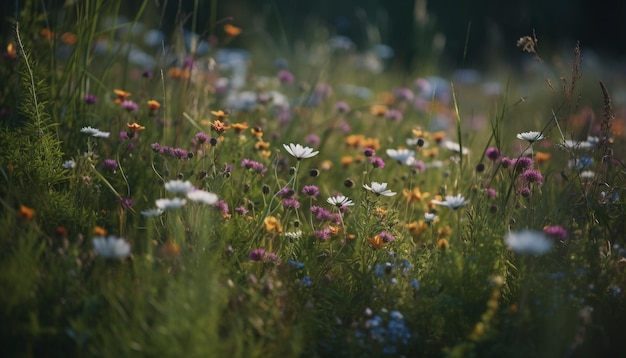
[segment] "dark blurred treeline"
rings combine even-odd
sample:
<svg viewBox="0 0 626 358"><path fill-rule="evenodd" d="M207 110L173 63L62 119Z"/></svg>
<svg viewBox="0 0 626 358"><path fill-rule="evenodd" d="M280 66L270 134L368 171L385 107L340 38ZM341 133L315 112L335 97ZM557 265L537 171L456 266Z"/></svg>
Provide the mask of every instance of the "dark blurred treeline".
<svg viewBox="0 0 626 358"><path fill-rule="evenodd" d="M171 31L177 19L188 18L196 5L197 11L197 29L207 29L212 20L226 19L236 25L248 29L261 27L271 36L287 44L300 39L305 40L321 28L327 29L329 35L344 35L353 40L359 49L364 50L378 42L389 45L395 50L395 63L409 69L424 56L440 47L443 61L452 67L465 66L488 66L493 59L501 60L517 56L516 39L536 31L541 51L558 51L562 48L571 49L576 41L580 41L582 49L590 49L606 56L621 57L626 55L626 1L592 0L341 0L217 0L217 14L212 14L213 0L168 0L159 3L167 8L152 10L151 19L165 32ZM16 3L19 7L20 1L2 1L3 17L12 16ZM122 1L122 8L131 15L138 10L141 1ZM3 32L11 27L5 21L2 26ZM62 5L64 1L43 1ZM156 2L149 1L154 8Z"/></svg>

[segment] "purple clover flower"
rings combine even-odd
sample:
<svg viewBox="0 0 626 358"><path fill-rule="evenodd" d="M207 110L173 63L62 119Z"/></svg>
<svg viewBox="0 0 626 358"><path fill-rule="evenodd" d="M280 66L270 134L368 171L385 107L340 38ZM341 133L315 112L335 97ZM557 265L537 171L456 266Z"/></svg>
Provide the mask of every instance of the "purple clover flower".
<svg viewBox="0 0 626 358"><path fill-rule="evenodd" d="M522 175L524 180L528 183L534 183L538 185L542 185L543 183L543 177L541 173L537 170L531 169L524 171Z"/></svg>
<svg viewBox="0 0 626 358"><path fill-rule="evenodd" d="M486 150L485 155L487 158L493 161L500 159L501 155L500 151L498 149L494 147L491 147Z"/></svg>
<svg viewBox="0 0 626 358"><path fill-rule="evenodd" d="M547 235L562 242L566 240L567 236L567 232L565 228L559 225L554 225L550 226L546 226L543 231Z"/></svg>
<svg viewBox="0 0 626 358"><path fill-rule="evenodd" d="M310 196L315 199L316 199L319 194L319 190L317 186L313 185L308 185L303 187L302 192L304 194Z"/></svg>

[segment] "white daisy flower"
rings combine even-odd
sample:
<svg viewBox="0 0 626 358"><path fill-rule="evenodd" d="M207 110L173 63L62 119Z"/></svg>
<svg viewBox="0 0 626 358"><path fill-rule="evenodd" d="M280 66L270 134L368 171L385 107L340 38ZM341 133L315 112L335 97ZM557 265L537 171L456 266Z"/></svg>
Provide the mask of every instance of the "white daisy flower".
<svg viewBox="0 0 626 358"><path fill-rule="evenodd" d="M313 151L313 149L309 147L303 147L303 145L290 143L289 146L283 143L283 146L287 152L299 160L313 157L317 155L320 151Z"/></svg>
<svg viewBox="0 0 626 358"><path fill-rule="evenodd" d="M327 199L327 202L332 205L334 205L338 207L349 206L354 206L355 204L354 202L347 197L342 195L338 195L338 196L331 197Z"/></svg>
<svg viewBox="0 0 626 358"><path fill-rule="evenodd" d="M436 214L427 212L427 213L424 214L424 221L427 223L432 223L436 221L437 219L438 218Z"/></svg>
<svg viewBox="0 0 626 358"><path fill-rule="evenodd" d="M508 232L504 239L507 246L513 251L519 254L527 254L540 255L549 251L553 244L553 243L543 232L534 230L524 230L517 232Z"/></svg>
<svg viewBox="0 0 626 358"><path fill-rule="evenodd" d="M302 235L303 234L301 230L296 230L298 231L290 232L285 232L284 236L294 239L300 238Z"/></svg>
<svg viewBox="0 0 626 358"><path fill-rule="evenodd" d="M174 180L168 182L164 184L165 189L173 193L180 194L185 194L195 189L193 185L190 181Z"/></svg>
<svg viewBox="0 0 626 358"><path fill-rule="evenodd" d="M212 205L218 202L218 197L216 194L209 192L201 190L194 190L187 192L187 198L192 201L202 203L208 205Z"/></svg>
<svg viewBox="0 0 626 358"><path fill-rule="evenodd" d="M75 168L76 164L74 160L67 160L63 163L62 167L66 169L71 169Z"/></svg>
<svg viewBox="0 0 626 358"><path fill-rule="evenodd" d="M387 183L384 183L372 182L370 187L366 184L362 186L367 190L371 191L378 195L389 196L393 196L397 194L387 189Z"/></svg>
<svg viewBox="0 0 626 358"><path fill-rule="evenodd" d="M404 165L411 166L415 161L415 152L412 150L406 149L387 149L386 154L391 158L395 160Z"/></svg>
<svg viewBox="0 0 626 358"><path fill-rule="evenodd" d="M163 199L157 199L156 202L156 207L162 210L168 210L177 209L185 205L186 204L186 200L185 199L177 198L170 199L166 198L161 198Z"/></svg>
<svg viewBox="0 0 626 358"><path fill-rule="evenodd" d="M453 210L456 210L461 207L469 203L469 200L467 200L460 194L459 194L455 196L449 195L446 196L444 201L434 200L432 200L432 203L439 205L448 207Z"/></svg>
<svg viewBox="0 0 626 358"><path fill-rule="evenodd" d="M564 149L579 150L584 151L589 150L595 147L596 144L594 142L586 141L564 140L560 145L560 147Z"/></svg>
<svg viewBox="0 0 626 358"><path fill-rule="evenodd" d="M124 239L111 236L106 237L100 236L93 238L93 243L96 254L105 258L110 259L124 259L130 255L130 245Z"/></svg>
<svg viewBox="0 0 626 358"><path fill-rule="evenodd" d="M441 142L441 146L447 149L456 153L460 153L462 155L466 155L469 153L469 149L465 147L461 147L459 143L453 142L449 140L445 140Z"/></svg>
<svg viewBox="0 0 626 358"><path fill-rule="evenodd" d="M97 138L108 138L110 135L110 133L101 131L98 129L89 126L87 127L83 127L80 132L86 134L90 135Z"/></svg>
<svg viewBox="0 0 626 358"><path fill-rule="evenodd" d="M531 143L533 143L537 141L543 140L544 138L543 134L541 132L533 131L527 131L529 132L525 132L517 134L516 136L518 139L527 141Z"/></svg>
<svg viewBox="0 0 626 358"><path fill-rule="evenodd" d="M579 175L581 180L586 181L591 180L595 178L595 172L590 170L583 170L585 171L581 171Z"/></svg>
<svg viewBox="0 0 626 358"><path fill-rule="evenodd" d="M153 217L161 215L164 211L165 210L158 208L154 208L156 209L151 209L142 211L139 213L143 216L148 217Z"/></svg>

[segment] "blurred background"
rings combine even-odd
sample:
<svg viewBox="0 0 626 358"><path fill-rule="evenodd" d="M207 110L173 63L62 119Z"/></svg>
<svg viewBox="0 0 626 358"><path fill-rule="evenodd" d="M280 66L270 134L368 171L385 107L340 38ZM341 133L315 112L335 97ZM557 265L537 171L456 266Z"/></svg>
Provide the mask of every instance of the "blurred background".
<svg viewBox="0 0 626 358"><path fill-rule="evenodd" d="M626 13L626 3L604 0L473 0L321 0L315 1L293 0L233 0L223 1L201 0L149 0L145 19L167 34L173 30L176 22L182 20L188 30L192 25L190 13L197 12L196 33L211 33L210 22L227 21L246 30L231 46L243 46L246 41L257 42L259 38L272 39L275 51L293 51L298 41L306 41L323 37L344 36L351 40L357 50L366 51L379 44L389 45L393 51L393 67L404 70L414 69L422 61L435 60L450 68L469 67L486 70L495 63L520 58L515 42L521 37L536 32L542 55L563 51L570 53L576 41L580 41L582 49L601 56L620 58L626 54L626 28L623 24ZM2 3L4 17L12 17L16 6L22 7L27 1L10 0ZM48 12L77 0L35 2ZM122 10L130 17L140 9L141 1L122 2ZM10 31L11 20L3 22L2 32Z"/></svg>

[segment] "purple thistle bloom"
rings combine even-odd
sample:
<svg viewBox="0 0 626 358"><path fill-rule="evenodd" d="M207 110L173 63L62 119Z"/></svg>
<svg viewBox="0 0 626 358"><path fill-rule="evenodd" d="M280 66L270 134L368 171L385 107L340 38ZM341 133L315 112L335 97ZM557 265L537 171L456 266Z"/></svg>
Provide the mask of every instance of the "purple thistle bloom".
<svg viewBox="0 0 626 358"><path fill-rule="evenodd" d="M216 203L212 205L223 215L228 215L229 211L229 208L227 203L222 200L221 200Z"/></svg>
<svg viewBox="0 0 626 358"><path fill-rule="evenodd" d="M260 163L246 158L242 160L241 165L243 167L247 169L251 169L260 174L264 174L267 172L267 168L261 163Z"/></svg>
<svg viewBox="0 0 626 358"><path fill-rule="evenodd" d="M412 167L418 170L418 171L423 173L426 169L426 166L424 162L420 160L415 160L412 166Z"/></svg>
<svg viewBox="0 0 626 358"><path fill-rule="evenodd" d="M233 165L229 164L224 164L221 170L222 172L226 173L230 173L232 172L234 168Z"/></svg>
<svg viewBox="0 0 626 358"><path fill-rule="evenodd" d="M246 215L249 211L243 206L239 206L234 209L235 212L240 215Z"/></svg>
<svg viewBox="0 0 626 358"><path fill-rule="evenodd" d="M389 109L386 113L386 118L395 121L401 121L403 118L403 114L399 110L393 109Z"/></svg>
<svg viewBox="0 0 626 358"><path fill-rule="evenodd" d="M294 198L286 198L288 199L284 199L282 202L283 207L287 209L292 208L296 209L300 208L300 203Z"/></svg>
<svg viewBox="0 0 626 358"><path fill-rule="evenodd" d="M195 136L196 141L201 144L208 142L210 139L210 137L206 134L202 132L198 132Z"/></svg>
<svg viewBox="0 0 626 358"><path fill-rule="evenodd" d="M414 93L408 88L397 88L395 92L395 96L398 101L412 101L414 98Z"/></svg>
<svg viewBox="0 0 626 358"><path fill-rule="evenodd" d="M486 150L485 155L487 158L493 161L500 159L501 155L499 150L498 149L494 147L491 147Z"/></svg>
<svg viewBox="0 0 626 358"><path fill-rule="evenodd" d="M363 150L363 154L367 157L371 157L375 156L376 153L374 149L370 147L368 147Z"/></svg>
<svg viewBox="0 0 626 358"><path fill-rule="evenodd" d="M525 197L526 198L530 197L531 196L531 192L529 188L523 188L520 192L521 196Z"/></svg>
<svg viewBox="0 0 626 358"><path fill-rule="evenodd" d="M333 216L332 215L330 211L322 207L318 206L311 206L310 210L313 215L315 215L315 218L320 221L329 219Z"/></svg>
<svg viewBox="0 0 626 358"><path fill-rule="evenodd" d="M315 231L314 234L315 237L323 241L325 241L329 239L331 234L331 232L329 228L324 228L323 230Z"/></svg>
<svg viewBox="0 0 626 358"><path fill-rule="evenodd" d="M305 139L305 143L314 147L316 147L319 145L320 141L320 139L318 135L314 134L309 134Z"/></svg>
<svg viewBox="0 0 626 358"><path fill-rule="evenodd" d="M501 163L502 168L504 168L506 169L514 165L514 161L511 159L507 157L501 157L500 163Z"/></svg>
<svg viewBox="0 0 626 358"><path fill-rule="evenodd" d="M150 145L152 149L155 153L162 153L162 148L160 144L158 143L154 143Z"/></svg>
<svg viewBox="0 0 626 358"><path fill-rule="evenodd" d="M290 84L294 82L294 75L289 71L284 69L279 71L277 76L280 82Z"/></svg>
<svg viewBox="0 0 626 358"><path fill-rule="evenodd" d="M118 201L120 201L120 204L123 209L128 209L133 207L134 206L134 202L132 199L128 198L122 198Z"/></svg>
<svg viewBox="0 0 626 358"><path fill-rule="evenodd" d="M370 158L370 161L374 168L384 168L385 166L384 160L380 157L378 157L374 156Z"/></svg>
<svg viewBox="0 0 626 358"><path fill-rule="evenodd" d="M531 158L527 157L521 157L517 159L515 163L515 167L517 171L523 171L534 168L533 167L533 162Z"/></svg>
<svg viewBox="0 0 626 358"><path fill-rule="evenodd" d="M251 261L260 262L265 258L266 254L266 250L262 248L256 248L258 249L254 249L249 252L249 258Z"/></svg>
<svg viewBox="0 0 626 358"><path fill-rule="evenodd" d="M84 102L87 104L91 105L96 104L98 103L98 99L95 95L91 94L86 94L84 97Z"/></svg>
<svg viewBox="0 0 626 358"><path fill-rule="evenodd" d="M554 225L550 226L546 226L543 231L547 235L562 242L566 240L567 236L567 232L565 228L559 225Z"/></svg>
<svg viewBox="0 0 626 358"><path fill-rule="evenodd" d="M181 148L174 148L172 151L173 158L174 157L178 159L188 159L189 155L188 151Z"/></svg>
<svg viewBox="0 0 626 358"><path fill-rule="evenodd" d="M524 179L527 183L535 183L538 185L542 185L543 183L543 177L541 173L537 170L531 169L530 170L526 170L522 175Z"/></svg>
<svg viewBox="0 0 626 358"><path fill-rule="evenodd" d="M283 187L285 188L280 189L276 194L277 197L282 198L284 199L293 197L293 196L295 193L292 189L288 187Z"/></svg>
<svg viewBox="0 0 626 358"><path fill-rule="evenodd" d="M495 189L491 188L487 188L489 189L486 189L486 193L489 198L493 198L496 197L497 193Z"/></svg>
<svg viewBox="0 0 626 358"><path fill-rule="evenodd" d="M350 111L350 106L344 101L339 101L335 103L334 108L337 112L342 113L346 113Z"/></svg>
<svg viewBox="0 0 626 358"><path fill-rule="evenodd" d="M319 190L317 186L313 185L306 185L308 186L304 186L302 190L302 193L310 196L316 199L319 194Z"/></svg>
<svg viewBox="0 0 626 358"><path fill-rule="evenodd" d="M384 242L391 242L395 241L395 237L389 233L385 231L382 231L379 235L379 236L383 241Z"/></svg>
<svg viewBox="0 0 626 358"><path fill-rule="evenodd" d="M137 112L138 110L138 105L134 102L130 100L124 100L120 105L122 108L129 112Z"/></svg>
<svg viewBox="0 0 626 358"><path fill-rule="evenodd" d="M118 165L115 159L105 159L102 164L102 168L106 170L114 171L118 169Z"/></svg>

